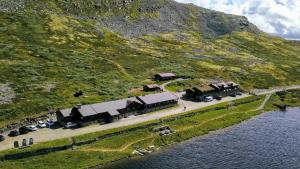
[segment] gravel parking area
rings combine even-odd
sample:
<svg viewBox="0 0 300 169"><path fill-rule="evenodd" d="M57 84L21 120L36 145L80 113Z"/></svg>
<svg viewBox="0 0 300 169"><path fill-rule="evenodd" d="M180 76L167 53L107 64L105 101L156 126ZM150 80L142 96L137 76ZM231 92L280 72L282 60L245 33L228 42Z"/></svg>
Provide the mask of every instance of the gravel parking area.
<svg viewBox="0 0 300 169"><path fill-rule="evenodd" d="M35 143L45 142L48 141L65 138L68 138L84 134L111 129L121 127L142 123L148 121L162 118L167 116L179 114L184 112L201 108L219 103L224 102L230 101L250 96L245 94L241 96L235 97L227 97L220 101L215 100L211 102L192 102L179 99L179 106L172 108L151 113L141 115L137 116L133 116L126 118L120 120L116 122L102 125L96 124L88 126L82 128L72 129L66 129L60 128L54 129L44 128L34 132L31 132L27 134L14 137L6 137L6 140L0 143L0 150L4 150L8 149L13 148L13 141L22 141L25 137L26 139L33 138ZM178 96L182 96L182 93L179 93ZM186 109L183 109L185 105Z"/></svg>

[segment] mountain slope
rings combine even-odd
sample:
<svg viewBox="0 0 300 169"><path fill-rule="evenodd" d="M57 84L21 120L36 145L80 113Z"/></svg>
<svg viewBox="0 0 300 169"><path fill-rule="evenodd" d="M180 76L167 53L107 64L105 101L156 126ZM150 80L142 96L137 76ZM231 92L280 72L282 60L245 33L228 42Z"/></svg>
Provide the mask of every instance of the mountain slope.
<svg viewBox="0 0 300 169"><path fill-rule="evenodd" d="M299 61L300 47L299 43L271 36L261 32L243 17L231 15L205 9L191 5L183 5L170 0L109 0L89 0L85 1L75 0L20 0L14 1L0 0L0 86L9 86L9 92L0 92L0 126L45 111L49 108L68 107L79 103L84 104L125 97L140 94L137 88L146 83L151 83L150 77L155 73L162 71L170 71L200 79L212 80L217 79L225 79L237 81L246 89L261 88L299 83L300 79ZM84 91L86 97L74 98L73 93L78 90ZM15 98L7 97L7 93L14 93ZM4 98L9 98L9 102L1 102Z"/></svg>

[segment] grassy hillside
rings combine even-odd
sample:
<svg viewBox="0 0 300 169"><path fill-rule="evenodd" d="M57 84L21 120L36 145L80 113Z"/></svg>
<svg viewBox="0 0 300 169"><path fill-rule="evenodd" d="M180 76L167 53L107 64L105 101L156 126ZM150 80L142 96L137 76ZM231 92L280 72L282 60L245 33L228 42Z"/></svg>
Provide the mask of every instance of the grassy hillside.
<svg viewBox="0 0 300 169"><path fill-rule="evenodd" d="M149 1L135 1L129 4L118 4L122 1L79 1L75 0L61 1L32 0L28 1L14 1L0 0L0 86L9 86L9 92L0 92L0 100L8 94L14 93L15 97L10 103L4 102L0 105L0 126L43 112L49 108L68 107L79 103L83 104L115 99L139 94L138 88L143 84L151 82L150 78L155 72L169 71L184 75L188 75L198 79L210 80L215 79L224 79L233 80L241 84L244 89L263 88L281 85L299 84L300 78L300 44L271 36L257 31L254 26L249 23L244 25L235 21L240 21L241 17L223 14L189 5L183 5L170 1L154 0L151 7L147 8ZM73 93L79 89L85 93L84 97L78 98L73 97ZM177 16L174 20L179 21L179 25L165 19L173 14ZM156 25L161 23L166 23L162 28ZM180 15L180 10L185 11ZM137 29L133 28L136 23ZM203 19L210 16L208 20Z"/></svg>

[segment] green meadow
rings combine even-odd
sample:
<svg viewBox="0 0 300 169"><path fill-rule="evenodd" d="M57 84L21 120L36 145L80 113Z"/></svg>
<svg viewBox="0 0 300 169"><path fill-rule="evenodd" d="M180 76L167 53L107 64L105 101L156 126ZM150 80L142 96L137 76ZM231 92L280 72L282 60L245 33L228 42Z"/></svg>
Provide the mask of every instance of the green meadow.
<svg viewBox="0 0 300 169"><path fill-rule="evenodd" d="M132 151L139 148L147 148L153 145L157 148L162 148L171 144L178 143L194 137L203 135L216 130L228 127L241 122L266 111L276 110L277 108L271 105L276 100L281 100L277 98L282 94L274 94L266 104L263 109L258 109L265 99L265 96L254 96L230 102L223 103L211 106L185 113L185 115L191 115L169 121L167 120L178 116L172 116L161 119L161 124L157 126L153 126L145 129L141 129L111 137L89 144L77 147L68 150L50 153L46 155L42 155L34 157L30 157L18 160L11 160L0 162L0 167L5 169L32 168L47 168L51 167L68 169L69 168L85 168L85 167L108 163L126 157L133 157ZM43 148L69 144L71 143L71 139L63 139L55 141L38 144L27 149L17 150L8 150L0 152L0 155L9 154L19 152L23 152L35 150ZM79 141L87 140L107 134L112 133L134 127L147 125L159 121L148 121L150 122L127 127L87 134L72 138L72 140ZM300 106L300 97L299 90L294 90L289 92L285 93L285 100L280 103L290 104L294 102L293 106ZM160 126L161 125L166 125L172 128L175 132L174 134L166 136L159 136L159 134L152 131L153 128ZM218 110L211 110L211 108L221 108ZM238 106L232 106L236 104ZM204 112L203 110L208 110Z"/></svg>

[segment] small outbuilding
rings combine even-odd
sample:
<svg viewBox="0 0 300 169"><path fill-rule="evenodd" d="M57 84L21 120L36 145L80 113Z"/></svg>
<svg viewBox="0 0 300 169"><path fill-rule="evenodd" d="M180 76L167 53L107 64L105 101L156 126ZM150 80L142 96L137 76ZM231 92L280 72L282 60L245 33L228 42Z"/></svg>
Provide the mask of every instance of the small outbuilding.
<svg viewBox="0 0 300 169"><path fill-rule="evenodd" d="M144 91L162 91L163 90L162 87L156 84L151 84L147 85L144 85L143 88Z"/></svg>
<svg viewBox="0 0 300 169"><path fill-rule="evenodd" d="M161 81L172 80L176 78L177 77L176 74L172 73L168 73L170 72L166 73L159 73L155 75L154 74L154 79L157 81Z"/></svg>

